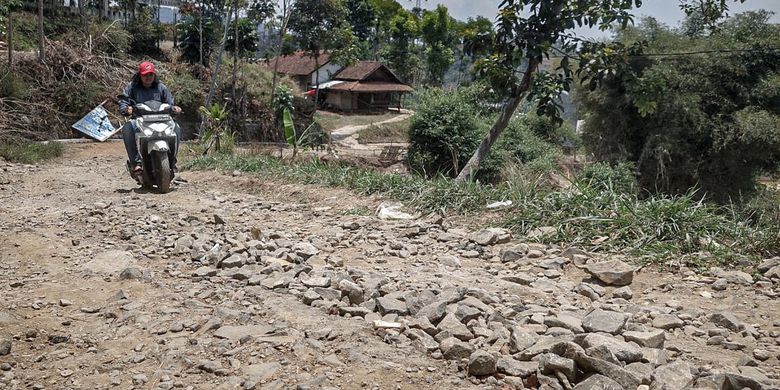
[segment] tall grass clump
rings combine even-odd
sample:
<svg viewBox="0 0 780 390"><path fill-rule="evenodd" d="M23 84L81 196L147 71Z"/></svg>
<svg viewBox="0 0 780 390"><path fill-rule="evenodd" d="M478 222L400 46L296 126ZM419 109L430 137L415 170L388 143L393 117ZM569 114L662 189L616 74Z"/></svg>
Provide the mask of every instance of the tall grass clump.
<svg viewBox="0 0 780 390"><path fill-rule="evenodd" d="M24 141L5 140L0 143L0 156L6 160L12 162L27 164L31 164L40 162L61 156L63 152L63 148L62 144L55 142L40 143L36 142Z"/></svg>

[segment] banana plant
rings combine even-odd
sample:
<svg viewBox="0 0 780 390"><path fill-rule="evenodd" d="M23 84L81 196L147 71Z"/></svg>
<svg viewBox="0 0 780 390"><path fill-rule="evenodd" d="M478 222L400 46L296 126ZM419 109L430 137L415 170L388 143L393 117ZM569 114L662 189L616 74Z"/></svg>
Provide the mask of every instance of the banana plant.
<svg viewBox="0 0 780 390"><path fill-rule="evenodd" d="M293 158L297 156L298 149L302 146L304 141L309 137L312 129L317 122L315 121L305 129L303 133L298 138L296 135L295 128L291 112L288 107L283 110L283 123L286 142L293 148Z"/></svg>
<svg viewBox="0 0 780 390"><path fill-rule="evenodd" d="M208 109L202 105L199 109L206 123L205 129L201 137L202 142L207 145L204 151L204 155L208 153L212 143L210 141L214 140L215 151L220 152L220 139L227 130L226 123L230 111L216 103L210 105Z"/></svg>

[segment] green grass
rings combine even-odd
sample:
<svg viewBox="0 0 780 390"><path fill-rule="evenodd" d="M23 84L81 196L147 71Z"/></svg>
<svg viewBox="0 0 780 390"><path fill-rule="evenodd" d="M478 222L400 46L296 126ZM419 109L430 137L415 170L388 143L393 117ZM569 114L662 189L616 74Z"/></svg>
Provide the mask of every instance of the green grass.
<svg viewBox="0 0 780 390"><path fill-rule="evenodd" d="M31 164L40 162L57 157L61 156L63 152L63 148L62 144L55 142L40 143L32 142L5 142L0 144L0 156L9 161L18 163Z"/></svg>
<svg viewBox="0 0 780 390"><path fill-rule="evenodd" d="M320 124L324 130L329 132L342 127L357 125L367 125L387 120L399 115L396 113L389 113L378 115L342 115L323 111L319 111L315 114L315 118Z"/></svg>
<svg viewBox="0 0 780 390"><path fill-rule="evenodd" d="M754 261L780 254L780 223L777 215L748 218L734 206L718 206L698 201L694 193L676 197L654 197L643 199L632 193L621 193L580 181L570 190L543 190L531 186L508 183L490 186L472 182L457 182L444 178L425 179L415 176L383 174L346 166L326 165L319 162L287 163L276 158L260 156L217 156L197 158L185 163L188 169L220 169L262 173L263 176L291 182L345 188L363 195L379 195L400 201L423 212L451 213L473 215L485 212L485 205L493 201L512 200L513 205L496 224L510 229L520 236L540 227L553 227L554 233L534 239L541 242L571 244L590 250L609 253L625 253L637 256L647 262L662 263L671 259L693 266L743 264L745 257Z"/></svg>
<svg viewBox="0 0 780 390"><path fill-rule="evenodd" d="M410 117L401 121L383 124L373 124L359 133L358 142L362 144L386 142L384 143L395 142L408 142L408 131L411 121Z"/></svg>

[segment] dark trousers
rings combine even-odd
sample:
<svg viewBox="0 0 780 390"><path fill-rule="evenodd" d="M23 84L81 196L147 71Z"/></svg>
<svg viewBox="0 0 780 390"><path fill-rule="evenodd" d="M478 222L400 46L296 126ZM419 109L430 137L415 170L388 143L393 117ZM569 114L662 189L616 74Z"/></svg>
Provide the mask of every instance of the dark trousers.
<svg viewBox="0 0 780 390"><path fill-rule="evenodd" d="M133 166L141 163L141 158L135 138L135 121L129 121L123 125L122 130L124 143L128 157L128 161L131 166ZM174 167L176 167L176 163L180 140L181 138L181 130L178 124L175 124L174 131L176 135L176 141L173 152L173 158L171 162Z"/></svg>

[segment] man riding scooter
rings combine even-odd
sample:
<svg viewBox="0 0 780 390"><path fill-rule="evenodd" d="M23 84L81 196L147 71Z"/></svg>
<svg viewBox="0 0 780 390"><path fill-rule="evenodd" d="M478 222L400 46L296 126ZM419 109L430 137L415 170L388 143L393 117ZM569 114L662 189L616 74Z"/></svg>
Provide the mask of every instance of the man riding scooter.
<svg viewBox="0 0 780 390"><path fill-rule="evenodd" d="M138 71L124 90L119 102L120 114L127 116L134 116L134 104L152 101L164 103L172 107L171 112L176 115L182 112L181 108L174 105L174 98L166 86L158 80L153 62L146 61L139 64ZM142 176L143 166L136 139L136 133L137 129L135 121L130 120L122 128L124 144L128 155L128 168L132 177L139 181ZM181 135L181 131L177 123L175 124L174 131L176 135L176 140L173 150L171 165L175 171L177 154Z"/></svg>

